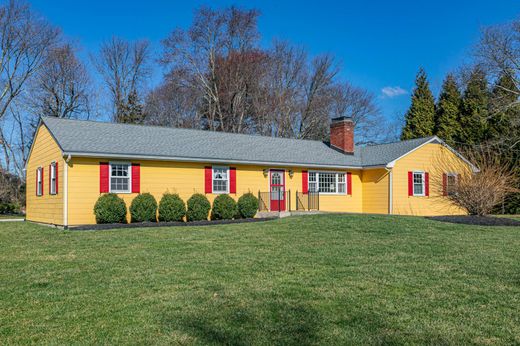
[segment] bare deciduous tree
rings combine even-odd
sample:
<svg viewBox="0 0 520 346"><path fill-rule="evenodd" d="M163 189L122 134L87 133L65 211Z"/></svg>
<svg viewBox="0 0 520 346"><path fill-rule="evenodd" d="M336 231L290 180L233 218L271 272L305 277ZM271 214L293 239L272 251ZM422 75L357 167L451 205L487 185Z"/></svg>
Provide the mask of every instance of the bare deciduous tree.
<svg viewBox="0 0 520 346"><path fill-rule="evenodd" d="M101 75L112 97L113 117L116 122L122 122L122 111L131 93L135 93L140 98L144 93L143 89L144 83L150 72L148 66L150 55L150 48L147 40L133 42L129 42L119 38L114 37L102 44L98 57L93 58L94 63L98 71Z"/></svg>
<svg viewBox="0 0 520 346"><path fill-rule="evenodd" d="M481 147L464 150L463 154L467 159L478 167L479 172L471 172L467 170L462 170L452 162L448 162L445 160L439 161L438 167L445 172L458 172L454 185L446 188L450 189L444 193L444 197L471 215L486 215L491 213L496 206L503 202L506 197L514 193L520 192L517 188L519 180L518 176L511 166L511 163L504 159L504 156L499 153L499 148L492 146L481 146ZM435 184L441 186L441 184Z"/></svg>
<svg viewBox="0 0 520 346"><path fill-rule="evenodd" d="M89 86L91 82L85 67L82 62L78 60L73 49L69 44L65 45L51 49L42 65L35 74L31 86L28 101L32 106L34 113L39 116L53 116L63 118L68 118L89 117L90 109L90 93Z"/></svg>

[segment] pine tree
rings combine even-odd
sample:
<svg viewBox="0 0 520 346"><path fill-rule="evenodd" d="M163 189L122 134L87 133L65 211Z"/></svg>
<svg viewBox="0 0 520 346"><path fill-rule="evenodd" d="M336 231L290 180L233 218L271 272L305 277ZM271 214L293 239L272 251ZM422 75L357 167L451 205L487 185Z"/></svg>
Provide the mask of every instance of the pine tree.
<svg viewBox="0 0 520 346"><path fill-rule="evenodd" d="M491 100L488 137L493 140L506 140L512 137L516 137L518 133L517 124L520 117L520 106L517 104L518 100L519 91L510 73L507 71L500 75L493 88L491 96Z"/></svg>
<svg viewBox="0 0 520 346"><path fill-rule="evenodd" d="M122 104L118 107L117 121L118 123L139 124L143 122L144 118L143 105L139 102L137 93L134 89L128 96L127 100Z"/></svg>
<svg viewBox="0 0 520 346"><path fill-rule="evenodd" d="M461 142L468 144L479 144L487 138L488 124L488 112L489 100L486 73L478 66L473 69L469 78L463 98L461 112L459 120L461 129L458 139Z"/></svg>
<svg viewBox="0 0 520 346"><path fill-rule="evenodd" d="M434 98L430 90L429 85L425 71L421 68L416 77L416 86L413 93L411 105L405 116L405 125L402 132L401 139L403 140L430 136L433 134L434 128L435 107Z"/></svg>
<svg viewBox="0 0 520 346"><path fill-rule="evenodd" d="M458 121L461 105L461 96L455 78L452 74L448 74L444 81L437 105L435 117L435 134L452 146L454 146L457 136L460 132L460 125Z"/></svg>

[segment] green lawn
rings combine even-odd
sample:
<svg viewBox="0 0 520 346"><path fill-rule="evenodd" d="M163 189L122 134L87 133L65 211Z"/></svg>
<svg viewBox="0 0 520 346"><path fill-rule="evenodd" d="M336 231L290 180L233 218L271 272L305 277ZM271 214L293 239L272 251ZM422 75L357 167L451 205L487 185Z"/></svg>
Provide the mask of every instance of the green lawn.
<svg viewBox="0 0 520 346"><path fill-rule="evenodd" d="M262 223L185 228L156 228L103 231L61 231L27 223L0 223L0 339L2 344L87 344L274 344L516 344L520 343L520 228L492 228L456 225L419 218L351 215L317 215L290 218Z"/></svg>
<svg viewBox="0 0 520 346"><path fill-rule="evenodd" d="M10 215L0 214L0 219L21 219L25 218L25 215L18 214L12 215Z"/></svg>

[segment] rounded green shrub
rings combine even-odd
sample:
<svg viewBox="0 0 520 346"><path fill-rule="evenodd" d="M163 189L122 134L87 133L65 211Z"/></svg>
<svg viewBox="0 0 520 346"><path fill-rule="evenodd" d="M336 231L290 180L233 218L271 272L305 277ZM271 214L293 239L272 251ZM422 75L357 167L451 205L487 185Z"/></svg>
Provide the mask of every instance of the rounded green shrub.
<svg viewBox="0 0 520 346"><path fill-rule="evenodd" d="M127 212L126 205L123 199L112 193L108 193L100 196L97 201L94 207L94 212L97 224L116 223L126 223L126 216Z"/></svg>
<svg viewBox="0 0 520 346"><path fill-rule="evenodd" d="M183 218L186 214L186 207L184 201L180 198L178 194L165 193L162 197L159 203L159 221L171 222L176 221L183 221Z"/></svg>
<svg viewBox="0 0 520 346"><path fill-rule="evenodd" d="M233 198L226 194L221 194L215 198L211 215L211 219L216 220L221 220L232 219L236 214L236 203Z"/></svg>
<svg viewBox="0 0 520 346"><path fill-rule="evenodd" d="M254 195L251 193L247 193L243 195L238 199L237 208L239 213L241 217L246 218L252 218L256 215L258 208L258 198Z"/></svg>
<svg viewBox="0 0 520 346"><path fill-rule="evenodd" d="M196 221L207 220L209 212L211 208L211 205L205 195L201 194L194 194L188 199L187 204L187 210L186 215L188 221Z"/></svg>
<svg viewBox="0 0 520 346"><path fill-rule="evenodd" d="M157 203L154 197L149 193L143 193L135 197L132 202L130 207L131 221L134 222L157 222Z"/></svg>

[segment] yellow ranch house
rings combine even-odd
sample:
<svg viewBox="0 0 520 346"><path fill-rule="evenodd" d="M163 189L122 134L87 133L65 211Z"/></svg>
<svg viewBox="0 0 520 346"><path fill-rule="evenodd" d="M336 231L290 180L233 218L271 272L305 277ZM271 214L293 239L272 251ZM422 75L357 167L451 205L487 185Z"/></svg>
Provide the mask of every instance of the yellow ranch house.
<svg viewBox="0 0 520 346"><path fill-rule="evenodd" d="M150 126L119 124L45 117L41 119L34 138L26 167L27 191L26 220L67 227L95 223L94 205L101 194L112 192L123 198L128 206L138 193L150 192L158 201L165 192L178 193L185 202L194 193L204 193L211 202L219 194L226 193L236 199L248 191L259 196L259 211L309 211L413 215L436 215L459 214L463 211L451 204L446 197L459 174L476 169L465 159L436 136L386 144L361 146L354 145L354 127L352 119L343 117L333 119L330 128L330 143L316 141Z"/></svg>

